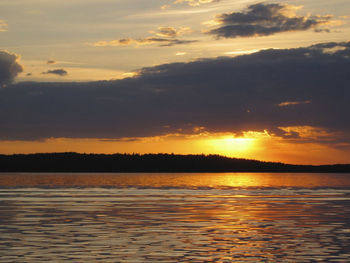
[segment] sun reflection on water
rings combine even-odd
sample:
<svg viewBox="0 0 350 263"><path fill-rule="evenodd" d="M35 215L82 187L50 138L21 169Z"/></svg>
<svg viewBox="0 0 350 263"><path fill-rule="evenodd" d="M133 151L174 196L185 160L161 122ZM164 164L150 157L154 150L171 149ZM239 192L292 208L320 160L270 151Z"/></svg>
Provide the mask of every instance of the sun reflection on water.
<svg viewBox="0 0 350 263"><path fill-rule="evenodd" d="M125 188L129 187L144 188L183 188L192 189L211 188L215 189L238 188L247 188L251 187L258 188L299 187L305 188L324 187L350 187L350 178L348 174L315 174L301 173L297 174L291 173L66 173L62 174L52 173L36 174L38 173L16 174L8 174L4 173L0 175L0 186L3 187L110 187Z"/></svg>

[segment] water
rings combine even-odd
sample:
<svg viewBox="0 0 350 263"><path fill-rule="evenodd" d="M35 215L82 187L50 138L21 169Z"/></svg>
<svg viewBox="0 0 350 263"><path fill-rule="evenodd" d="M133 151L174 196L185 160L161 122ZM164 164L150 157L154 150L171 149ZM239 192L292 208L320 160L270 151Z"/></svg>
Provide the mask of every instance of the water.
<svg viewBox="0 0 350 263"><path fill-rule="evenodd" d="M350 262L350 174L224 174L0 174L0 262L83 262L87 261L96 262Z"/></svg>

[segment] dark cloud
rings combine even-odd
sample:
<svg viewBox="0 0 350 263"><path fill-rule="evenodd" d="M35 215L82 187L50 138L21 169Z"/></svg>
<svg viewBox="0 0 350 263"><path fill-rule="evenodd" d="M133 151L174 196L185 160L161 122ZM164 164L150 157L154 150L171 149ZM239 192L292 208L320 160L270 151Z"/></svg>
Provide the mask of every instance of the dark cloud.
<svg viewBox="0 0 350 263"><path fill-rule="evenodd" d="M54 60L48 60L47 63L47 64L51 65L49 64L56 64L56 61Z"/></svg>
<svg viewBox="0 0 350 263"><path fill-rule="evenodd" d="M252 37L253 36L266 36L282 32L295 31L304 31L313 28L319 32L326 32L330 30L326 29L318 29L315 27L328 23L332 17L328 16L299 16L295 14L298 7L292 5L282 4L268 4L261 3L257 4L251 5L243 12L236 12L218 15L215 22L220 23L218 27L207 32L220 38Z"/></svg>
<svg viewBox="0 0 350 263"><path fill-rule="evenodd" d="M194 43L199 41L195 40L181 40L173 38L152 37L146 37L148 38L130 39L124 39L108 41L101 41L94 43L94 46L100 47L111 46L125 46L134 44L137 45L141 45L158 44L162 47L169 46Z"/></svg>
<svg viewBox="0 0 350 263"><path fill-rule="evenodd" d="M163 38L155 37L152 37L144 39L139 39L138 42L142 44L146 44L159 43L159 46L171 46L184 44L188 44L196 42L199 42L196 40L183 40L175 39Z"/></svg>
<svg viewBox="0 0 350 263"><path fill-rule="evenodd" d="M11 83L17 75L23 71L23 67L17 62L18 56L15 54L8 53L7 51L0 51L0 86L2 85Z"/></svg>
<svg viewBox="0 0 350 263"><path fill-rule="evenodd" d="M139 38L135 39L131 38L122 39L107 41L99 41L92 44L97 47L114 46L122 46L135 45L137 46L142 45L159 44L160 47L167 47L176 45L187 44L198 42L198 40L182 40L175 38L182 35L191 33L193 31L188 27L182 27L178 28L170 27L158 27L158 31L150 31L150 33L154 35L149 37L143 38Z"/></svg>
<svg viewBox="0 0 350 263"><path fill-rule="evenodd" d="M148 38L130 39L123 39L108 41L101 41L94 43L94 46L99 47L111 47L122 46L126 46L134 44L137 46L140 45L144 45L159 44L160 47L168 47L177 45L188 44L198 42L198 40L182 40L174 38L151 37L146 37Z"/></svg>
<svg viewBox="0 0 350 263"><path fill-rule="evenodd" d="M172 63L141 69L137 77L120 80L82 83L19 83L7 89L0 90L0 139L40 139L52 137L74 137L116 139L126 137L152 136L179 132L193 132L196 127L203 127L210 132L222 132L261 131L266 130L282 136L288 136L292 133L312 133L314 139L316 132L324 130L329 134L337 134L326 141L337 139L340 142L350 142L350 103L350 42L346 43L326 43L303 48L275 50L271 49L236 57L221 57L213 59L203 59L188 63ZM281 129L280 127L299 127Z"/></svg>
<svg viewBox="0 0 350 263"><path fill-rule="evenodd" d="M56 69L54 70L49 70L46 72L42 72L42 74L52 74L60 76L65 76L69 73L65 70L63 69Z"/></svg>

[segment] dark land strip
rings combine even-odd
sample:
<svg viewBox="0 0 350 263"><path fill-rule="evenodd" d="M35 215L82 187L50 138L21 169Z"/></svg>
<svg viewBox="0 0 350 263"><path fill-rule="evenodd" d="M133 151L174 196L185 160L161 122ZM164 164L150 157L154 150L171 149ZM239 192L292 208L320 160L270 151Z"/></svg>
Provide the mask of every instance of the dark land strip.
<svg viewBox="0 0 350 263"><path fill-rule="evenodd" d="M68 153L49 153L27 154L0 155L0 172L290 172L297 173L301 172L310 173L350 173L350 164L318 165L296 165L273 162L265 162L254 160L232 158L216 155L189 155L167 154L85 154L66 152Z"/></svg>

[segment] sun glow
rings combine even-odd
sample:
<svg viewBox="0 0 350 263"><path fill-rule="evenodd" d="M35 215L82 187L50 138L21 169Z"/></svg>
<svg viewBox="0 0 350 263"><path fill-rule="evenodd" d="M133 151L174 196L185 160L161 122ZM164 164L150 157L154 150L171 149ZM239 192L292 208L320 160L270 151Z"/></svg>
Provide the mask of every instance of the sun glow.
<svg viewBox="0 0 350 263"><path fill-rule="evenodd" d="M228 156L246 154L253 150L256 143L257 138L235 137L231 135L230 136L226 136L218 137L210 139L206 142L207 146L215 152Z"/></svg>
<svg viewBox="0 0 350 263"><path fill-rule="evenodd" d="M287 132L297 131L302 135L298 143L294 137L290 139L281 137L267 131L248 131L240 134L230 133L213 133L206 131L204 127L197 127L193 133L187 134L178 133L159 136L139 138L123 138L115 140L111 139L87 138L74 139L70 138L49 138L45 140L37 141L0 141L0 154L52 152L105 153L103 154L122 153L140 153L138 154L157 153L192 154L216 154L235 158L254 159L264 161L278 161L295 164L321 164L344 163L348 163L348 154L350 145L344 145L340 148L332 147L326 144L318 143L319 139L325 137L324 133L315 133L317 130L306 127L285 127ZM304 139L308 137L316 138L316 142L310 142Z"/></svg>
<svg viewBox="0 0 350 263"><path fill-rule="evenodd" d="M239 151L247 151L252 147L254 140L255 139L241 138L223 138L221 139L215 139L211 140L211 143L213 143L215 147L216 147L230 151L230 150Z"/></svg>

